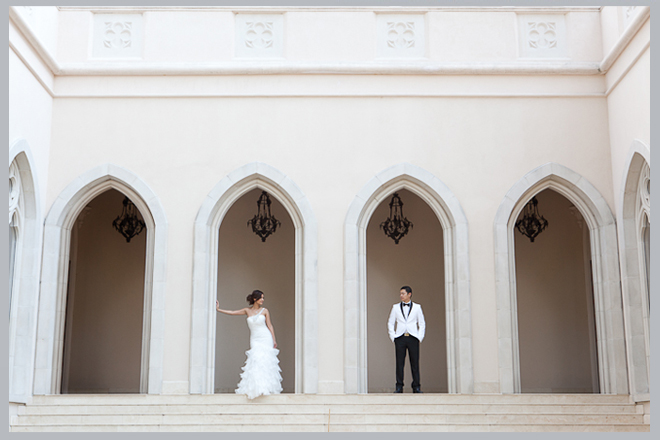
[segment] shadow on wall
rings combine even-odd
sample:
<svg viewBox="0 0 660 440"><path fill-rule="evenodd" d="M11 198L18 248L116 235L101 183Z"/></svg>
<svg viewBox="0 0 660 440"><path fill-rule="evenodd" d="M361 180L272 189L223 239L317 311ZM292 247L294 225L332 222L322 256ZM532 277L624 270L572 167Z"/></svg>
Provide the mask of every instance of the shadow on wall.
<svg viewBox="0 0 660 440"><path fill-rule="evenodd" d="M413 290L412 301L422 305L427 327L425 339L420 346L420 373L421 387L424 392L448 393L448 376L446 346L445 292L443 232L438 218L423 200L408 190L402 189L398 193L404 204L403 213L413 224L413 228L397 244L380 229L380 225L388 216L391 196L385 199L374 212L367 229L367 279L368 393L389 393L395 390L395 348L388 336L387 321L393 304L400 302L399 293L401 285L410 285ZM409 361L407 357L404 372L404 392L411 392L412 378Z"/></svg>

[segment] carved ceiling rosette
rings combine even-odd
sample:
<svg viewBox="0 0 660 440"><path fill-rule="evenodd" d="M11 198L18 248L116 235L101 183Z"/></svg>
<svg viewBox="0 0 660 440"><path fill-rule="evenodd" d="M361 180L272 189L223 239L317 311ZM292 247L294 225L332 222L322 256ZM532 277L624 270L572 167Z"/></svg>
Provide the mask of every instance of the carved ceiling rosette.
<svg viewBox="0 0 660 440"><path fill-rule="evenodd" d="M544 48L557 48L557 41L556 22L528 22L528 43L531 49Z"/></svg>
<svg viewBox="0 0 660 440"><path fill-rule="evenodd" d="M245 36L245 45L250 48L269 48L273 46L274 36L273 28L274 29L273 22L247 22L246 24L247 28Z"/></svg>
<svg viewBox="0 0 660 440"><path fill-rule="evenodd" d="M105 21L104 26L103 41L104 47L114 49L122 49L131 47L132 39L132 22L128 21Z"/></svg>
<svg viewBox="0 0 660 440"><path fill-rule="evenodd" d="M400 49L407 49L415 46L415 22L387 22L387 43L388 47Z"/></svg>

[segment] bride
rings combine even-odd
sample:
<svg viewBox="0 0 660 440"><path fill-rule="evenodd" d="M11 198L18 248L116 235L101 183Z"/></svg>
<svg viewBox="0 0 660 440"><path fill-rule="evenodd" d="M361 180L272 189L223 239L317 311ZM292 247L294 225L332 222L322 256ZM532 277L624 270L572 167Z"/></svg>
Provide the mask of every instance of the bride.
<svg viewBox="0 0 660 440"><path fill-rule="evenodd" d="M223 310L219 308L219 303L216 299L216 311L230 315L247 315L247 321L250 332L250 350L246 351L247 358L238 387L235 391L238 394L245 394L250 400L261 395L278 394L282 391L282 378L280 372L279 361L277 357L279 353L269 311L262 307L264 300L264 294L260 290L256 290L246 297L250 307L234 311Z"/></svg>

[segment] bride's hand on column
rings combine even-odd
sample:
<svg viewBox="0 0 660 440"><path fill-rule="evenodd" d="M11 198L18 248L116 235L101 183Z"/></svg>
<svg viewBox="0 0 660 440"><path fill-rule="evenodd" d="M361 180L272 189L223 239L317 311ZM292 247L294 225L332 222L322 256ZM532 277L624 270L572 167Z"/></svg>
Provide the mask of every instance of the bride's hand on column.
<svg viewBox="0 0 660 440"><path fill-rule="evenodd" d="M220 301L216 300L216 310L219 311L220 311L219 308L219 302Z"/></svg>

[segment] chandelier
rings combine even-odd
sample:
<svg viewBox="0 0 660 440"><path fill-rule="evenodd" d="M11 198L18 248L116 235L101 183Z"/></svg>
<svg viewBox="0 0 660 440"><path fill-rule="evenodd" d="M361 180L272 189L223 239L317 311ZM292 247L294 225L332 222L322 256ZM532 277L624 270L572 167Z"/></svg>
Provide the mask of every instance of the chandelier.
<svg viewBox="0 0 660 440"><path fill-rule="evenodd" d="M138 210L127 196L123 201L123 207L121 215L116 218L113 222L113 227L126 238L126 241L129 242L135 236L141 233L146 227L145 222L139 219L137 215Z"/></svg>
<svg viewBox="0 0 660 440"><path fill-rule="evenodd" d="M267 237L276 232L277 227L281 225L281 224L271 213L270 209L271 201L266 191L263 190L257 202L258 208L258 213L251 219L247 222L248 226L252 226L253 232L261 238L262 242L265 242Z"/></svg>
<svg viewBox="0 0 660 440"><path fill-rule="evenodd" d="M403 203L401 199L398 195L398 193L394 193L389 204L390 210L390 216L383 222L380 225L386 235L394 240L397 245L400 239L404 237L409 231L409 229L413 227L413 223L404 217L402 209Z"/></svg>
<svg viewBox="0 0 660 440"><path fill-rule="evenodd" d="M531 242L548 226L548 222L538 211L538 202L535 196L524 206L523 211L523 217L515 223L515 228L522 234L528 237Z"/></svg>

